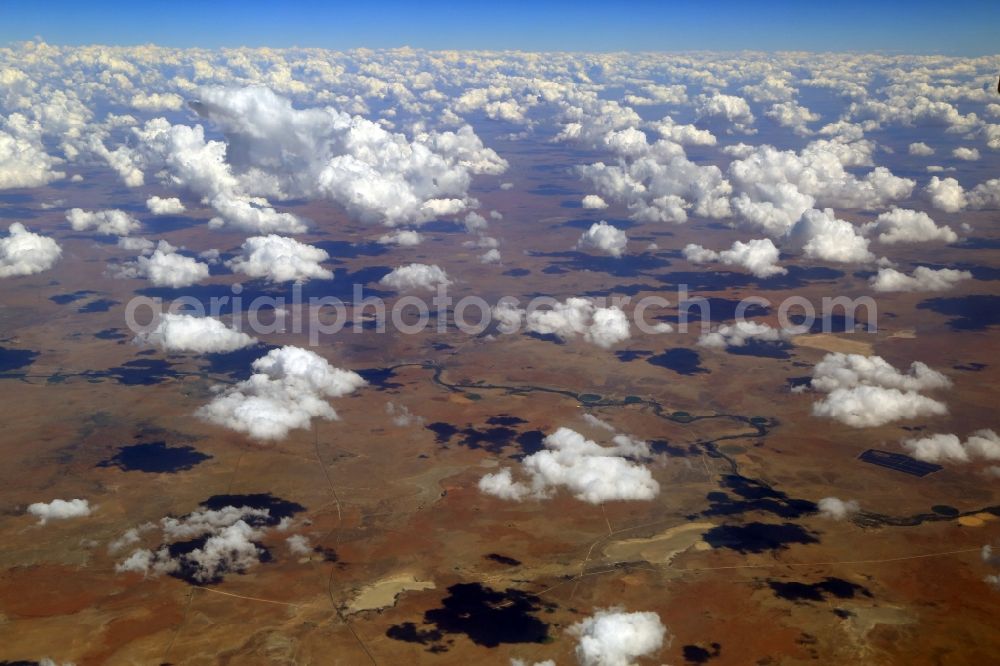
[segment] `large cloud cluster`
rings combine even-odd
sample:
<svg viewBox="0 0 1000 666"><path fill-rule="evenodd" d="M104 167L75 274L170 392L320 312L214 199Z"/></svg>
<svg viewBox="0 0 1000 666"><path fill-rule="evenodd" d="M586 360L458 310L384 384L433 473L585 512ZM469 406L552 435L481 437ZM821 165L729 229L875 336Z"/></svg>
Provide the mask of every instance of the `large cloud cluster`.
<svg viewBox="0 0 1000 666"><path fill-rule="evenodd" d="M569 428L562 427L543 440L546 449L523 458L520 471L527 477L525 481L515 480L509 467L480 478L479 487L482 492L508 500L541 499L549 498L560 488L565 488L578 499L593 504L617 500L650 500L659 493L659 486L647 468L634 460L649 458L650 450L646 443L623 434L614 435L611 446L602 446Z"/></svg>
<svg viewBox="0 0 1000 666"><path fill-rule="evenodd" d="M811 383L812 389L828 394L813 405L813 415L831 418L856 428L878 426L898 420L947 414L947 408L944 403L923 395L921 391L951 387L951 381L944 375L921 362L913 362L907 372L901 372L881 357L855 354L829 353L814 368Z"/></svg>
<svg viewBox="0 0 1000 666"><path fill-rule="evenodd" d="M155 345L168 352L182 352L211 353L230 352L256 344L256 339L242 332L228 327L220 321L211 317L202 317L173 313L162 313L156 325L151 330L140 333L133 340L134 344Z"/></svg>
<svg viewBox="0 0 1000 666"><path fill-rule="evenodd" d="M35 274L50 269L60 257L62 253L60 246L51 238L30 232L23 224L14 223L9 226L7 236L0 238L0 278Z"/></svg>
<svg viewBox="0 0 1000 666"><path fill-rule="evenodd" d="M467 193L472 173L503 173L507 163L485 146L468 125L454 132L420 132L411 140L399 133L391 133L375 122L331 108L294 109L290 100L263 86L240 87L204 87L194 108L223 132L226 138L226 158L244 191L281 197L298 196L325 197L334 200L360 220L390 224L422 223L442 214L456 214L469 205Z"/></svg>
<svg viewBox="0 0 1000 666"><path fill-rule="evenodd" d="M151 576L170 574L178 575L195 583L217 582L227 572L243 573L261 561L266 551L257 543L280 522L270 515L270 509L245 506L226 506L218 509L201 509L177 518L167 516L159 521L161 545L154 548L135 548L115 566L119 573L131 572ZM110 546L113 551L140 542L143 533L153 530L158 525L145 525L131 530ZM171 548L175 544L192 543L197 544L192 548Z"/></svg>
<svg viewBox="0 0 1000 666"><path fill-rule="evenodd" d="M337 368L314 352L293 346L286 346L271 351L251 364L254 372L248 379L228 387L219 387L219 394L208 404L198 410L197 415L207 421L245 433L257 440L275 440L284 438L293 429L308 428L312 418L337 419L337 413L325 399L347 395L367 383L358 373Z"/></svg>

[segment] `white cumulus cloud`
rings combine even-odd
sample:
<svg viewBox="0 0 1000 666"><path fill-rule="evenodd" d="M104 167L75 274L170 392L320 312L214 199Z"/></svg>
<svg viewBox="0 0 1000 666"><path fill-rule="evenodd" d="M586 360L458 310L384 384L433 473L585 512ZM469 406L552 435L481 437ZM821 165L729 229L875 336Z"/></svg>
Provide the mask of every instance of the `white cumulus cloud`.
<svg viewBox="0 0 1000 666"><path fill-rule="evenodd" d="M241 432L260 440L275 440L284 438L291 430L309 427L312 418L337 419L337 414L325 398L338 397L351 393L367 382L354 372L336 368L315 352L291 346L272 350L252 363L254 374L248 379L228 387L222 387L218 395L208 404L198 410L197 415L205 420Z"/></svg>
<svg viewBox="0 0 1000 666"><path fill-rule="evenodd" d="M226 266L235 272L240 273L256 278L264 278L272 282L305 282L311 279L332 279L333 271L321 267L320 262L327 260L329 256L325 250L298 241L292 238L272 234L265 236L256 236L247 238L241 247L241 254L226 262Z"/></svg>
<svg viewBox="0 0 1000 666"><path fill-rule="evenodd" d="M0 238L0 278L35 274L50 269L60 257L62 253L60 246L53 239L30 232L22 223L12 223L9 227L7 236Z"/></svg>
<svg viewBox="0 0 1000 666"><path fill-rule="evenodd" d="M602 220L594 224L582 234L577 244L577 248L594 248L615 257L621 257L626 248L628 240L626 233Z"/></svg>
<svg viewBox="0 0 1000 666"><path fill-rule="evenodd" d="M244 333L228 327L217 319L210 317L202 317L173 313L163 313L159 318L156 327L149 331L138 334L132 341L136 344L157 346L168 352L185 352L208 353L230 352L256 344L256 339Z"/></svg>

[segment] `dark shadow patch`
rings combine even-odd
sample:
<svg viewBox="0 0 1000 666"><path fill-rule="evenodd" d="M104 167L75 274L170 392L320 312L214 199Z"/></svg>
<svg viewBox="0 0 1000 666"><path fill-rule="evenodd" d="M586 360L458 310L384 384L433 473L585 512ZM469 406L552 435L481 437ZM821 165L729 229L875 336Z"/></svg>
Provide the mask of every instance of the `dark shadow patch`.
<svg viewBox="0 0 1000 666"><path fill-rule="evenodd" d="M339 562L339 555L333 548L321 546L315 546L312 551L319 554L323 557L323 561L334 563Z"/></svg>
<svg viewBox="0 0 1000 666"><path fill-rule="evenodd" d="M395 369L391 368L367 368L355 371L372 386L378 390L387 390L401 388L402 384L390 381L395 375Z"/></svg>
<svg viewBox="0 0 1000 666"><path fill-rule="evenodd" d="M991 326L1000 324L1000 296L992 295L971 295L959 297L946 297L927 299L917 304L918 309L930 310L936 313L952 317L947 323L952 330L959 331L983 330Z"/></svg>
<svg viewBox="0 0 1000 666"><path fill-rule="evenodd" d="M707 648L697 645L691 644L683 646L682 651L683 657L687 663L694 664L705 664L713 658L718 657L721 652L721 647L719 643L714 642Z"/></svg>
<svg viewBox="0 0 1000 666"><path fill-rule="evenodd" d="M180 373L173 370L173 365L165 360L144 358L125 362L121 366L110 368L104 371L90 371L83 374L90 379L97 379L110 378L123 385L133 386L142 385L155 385L172 378L180 377Z"/></svg>
<svg viewBox="0 0 1000 666"><path fill-rule="evenodd" d="M700 356L696 351L685 348L673 348L661 354L647 358L647 362L653 365L666 368L682 375L689 376L701 373L707 373L708 370L700 366Z"/></svg>
<svg viewBox="0 0 1000 666"><path fill-rule="evenodd" d="M691 326L701 323L730 321L737 319L737 310L743 301L739 300L715 297L696 297L681 301L677 308L678 314L658 318L676 324L681 324L685 323ZM768 315L771 309L757 303L751 303L746 306L741 314L745 318Z"/></svg>
<svg viewBox="0 0 1000 666"><path fill-rule="evenodd" d="M354 243L347 241L320 241L312 243L314 246L327 251L332 259L349 259L363 257L379 256L389 252L389 248L385 245L373 242L361 243Z"/></svg>
<svg viewBox="0 0 1000 666"><path fill-rule="evenodd" d="M568 196L581 195L582 191L551 183L545 183L527 191L527 193L542 196Z"/></svg>
<svg viewBox="0 0 1000 666"><path fill-rule="evenodd" d="M49 300L57 304L62 305L68 304L80 300L97 293L90 290L81 290L79 291L56 295L49 297Z"/></svg>
<svg viewBox="0 0 1000 666"><path fill-rule="evenodd" d="M655 454L664 454L671 457L686 457L690 455L698 455L698 449L693 444L686 448L672 445L666 440L651 440L649 444L651 451Z"/></svg>
<svg viewBox="0 0 1000 666"><path fill-rule="evenodd" d="M143 222L147 234L151 236L160 236L167 233L195 227L204 224L204 220L199 220L192 217L177 215L150 215L144 217Z"/></svg>
<svg viewBox="0 0 1000 666"><path fill-rule="evenodd" d="M721 478L721 485L732 492L735 498L724 492L711 492L706 494L711 506L702 514L708 516L725 516L738 515L751 511L767 512L786 519L797 518L817 512L817 505L811 501L791 498L786 493L774 489L764 482L729 473Z"/></svg>
<svg viewBox="0 0 1000 666"><path fill-rule="evenodd" d="M224 375L235 381L242 381L247 379L253 374L252 363L272 350L279 348L274 345L257 344L230 352L218 352L201 355L206 363L203 367L204 372L217 375Z"/></svg>
<svg viewBox="0 0 1000 666"><path fill-rule="evenodd" d="M442 444L450 442L450 441L458 431L458 428L449 423L443 422L435 422L424 426L435 434L436 442Z"/></svg>
<svg viewBox="0 0 1000 666"><path fill-rule="evenodd" d="M486 423L491 425L514 426L527 423L527 421L519 417L508 415L499 415L490 417L486 421Z"/></svg>
<svg viewBox="0 0 1000 666"><path fill-rule="evenodd" d="M631 362L640 358L650 357L654 352L647 350L621 350L621 351L614 352L619 361L626 362Z"/></svg>
<svg viewBox="0 0 1000 666"><path fill-rule="evenodd" d="M979 372L988 367L988 364L973 362L964 364L957 364L953 366L954 369L963 371L974 372Z"/></svg>
<svg viewBox="0 0 1000 666"><path fill-rule="evenodd" d="M543 602L539 597L511 588L502 592L476 583L455 584L448 588L449 596L443 599L440 607L424 612L423 623L429 628L418 628L412 623L391 626L386 635L391 638L424 644L439 644L443 637L450 634L462 634L477 645L494 648L501 644L542 643L548 639L548 625L537 618L534 613L555 607Z"/></svg>
<svg viewBox="0 0 1000 666"><path fill-rule="evenodd" d="M560 345L564 345L566 341L553 333L540 333L533 331L528 331L524 334L531 338Z"/></svg>
<svg viewBox="0 0 1000 666"><path fill-rule="evenodd" d="M512 458L520 460L529 455L539 452L545 448L543 441L547 435L544 431L538 430L530 430L518 434L515 440L517 444L520 448L520 452L511 456Z"/></svg>
<svg viewBox="0 0 1000 666"><path fill-rule="evenodd" d="M502 275L513 277L523 277L531 274L531 270L520 268L514 268L503 272Z"/></svg>
<svg viewBox="0 0 1000 666"><path fill-rule="evenodd" d="M484 558L506 566L516 567L521 565L521 561L511 557L496 553L491 553L484 556Z"/></svg>
<svg viewBox="0 0 1000 666"><path fill-rule="evenodd" d="M759 553L786 549L791 544L811 544L820 542L814 534L800 526L792 523L767 523L753 522L740 525L725 525L714 527L703 534L703 539L714 548L726 548L742 553Z"/></svg>
<svg viewBox="0 0 1000 666"><path fill-rule="evenodd" d="M128 338L128 335L121 332L121 329L109 328L100 331L94 334L94 338L105 340L123 340Z"/></svg>
<svg viewBox="0 0 1000 666"><path fill-rule="evenodd" d="M599 220L587 219L572 219L557 226L576 228L575 229L587 230ZM603 219L607 224L620 230L627 230L632 228L637 224L633 221L621 219Z"/></svg>
<svg viewBox="0 0 1000 666"><path fill-rule="evenodd" d="M742 356L750 356L763 358L782 359L782 360L790 358L789 350L792 350L792 344L784 341L766 341L755 339L750 339L740 346L726 346L726 352L733 355Z"/></svg>
<svg viewBox="0 0 1000 666"><path fill-rule="evenodd" d="M808 330L809 333L854 333L860 331L870 332L877 329L877 325L856 320L851 316L834 313L828 313L823 317L814 318ZM789 322L795 326L803 326L807 320L806 316L798 313L788 315ZM869 316L866 311L865 317Z"/></svg>
<svg viewBox="0 0 1000 666"><path fill-rule="evenodd" d="M39 355L39 353L31 350L0 347L0 372L7 372L20 369L32 364Z"/></svg>
<svg viewBox="0 0 1000 666"><path fill-rule="evenodd" d="M213 456L202 453L193 447L184 445L171 447L162 441L137 444L121 447L114 456L98 464L98 467L116 467L122 471L138 471L148 473L173 473L189 470Z"/></svg>
<svg viewBox="0 0 1000 666"><path fill-rule="evenodd" d="M112 306L120 304L119 301L108 299L97 299L84 305L77 310L78 313L97 313L109 311Z"/></svg>
<svg viewBox="0 0 1000 666"><path fill-rule="evenodd" d="M548 272L549 268L558 267L562 272L571 271L587 271L604 273L618 277L634 277L655 270L669 266L670 262L666 259L652 253L634 254L627 254L617 258L612 256L596 255L575 251L563 251L561 252L535 252L530 256L546 257L565 260L551 263L543 272Z"/></svg>
<svg viewBox="0 0 1000 666"><path fill-rule="evenodd" d="M276 497L270 493L255 493L251 494L225 494L212 496L199 504L203 507L210 510L219 510L229 506L250 508L269 511L269 517L253 517L246 521L253 526L274 526L280 523L282 519L292 517L298 513L304 512L306 508L298 503Z"/></svg>
<svg viewBox="0 0 1000 666"><path fill-rule="evenodd" d="M860 585L835 577L828 577L821 581L816 583L768 581L768 584L776 596L783 599L798 602L802 601L811 602L823 602L829 597L840 599L852 599L862 595L871 599L872 595L868 589Z"/></svg>

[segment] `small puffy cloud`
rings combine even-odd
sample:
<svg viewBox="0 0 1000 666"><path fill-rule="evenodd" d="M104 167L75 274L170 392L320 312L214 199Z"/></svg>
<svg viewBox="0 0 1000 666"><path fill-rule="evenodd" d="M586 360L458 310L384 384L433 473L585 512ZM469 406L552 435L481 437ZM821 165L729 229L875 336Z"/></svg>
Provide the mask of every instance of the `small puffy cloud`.
<svg viewBox="0 0 1000 666"><path fill-rule="evenodd" d="M87 499L75 499L69 500L55 499L47 503L40 502L29 505L27 509L28 513L40 519L38 524L45 524L51 520L59 520L89 516L92 510Z"/></svg>
<svg viewBox="0 0 1000 666"><path fill-rule="evenodd" d="M246 334L228 327L216 318L171 313L160 314L156 327L147 332L140 333L133 340L134 344L155 345L168 352L185 352L208 353L230 352L256 344L258 340Z"/></svg>
<svg viewBox="0 0 1000 666"><path fill-rule="evenodd" d="M144 255L148 255L152 253L157 246L153 241L142 237L119 237L116 244L118 248L132 252L138 252Z"/></svg>
<svg viewBox="0 0 1000 666"><path fill-rule="evenodd" d="M520 469L526 477L525 481L514 480L511 469L506 467L498 472L485 475L479 482L481 492L514 501L549 498L560 488L565 488L579 500L594 504L617 500L650 500L659 493L659 485L645 466L633 461L650 456L648 445L627 435L615 435L610 446L602 446L571 429L563 427L543 440L545 449L523 458Z"/></svg>
<svg viewBox="0 0 1000 666"><path fill-rule="evenodd" d="M968 271L952 269L934 269L924 266L919 266L909 275L892 268L880 268L877 275L870 280L871 287L878 292L903 292L944 291L952 288L959 282L972 278L972 273Z"/></svg>
<svg viewBox="0 0 1000 666"><path fill-rule="evenodd" d="M22 223L14 223L9 226L7 236L0 238L0 278L35 274L50 269L60 257L62 253L60 246L53 239L30 232Z"/></svg>
<svg viewBox="0 0 1000 666"><path fill-rule="evenodd" d="M849 500L845 501L835 497L827 497L819 500L817 504L820 515L823 517L834 520L843 520L851 516L859 511L860 507L858 502L854 500Z"/></svg>
<svg viewBox="0 0 1000 666"><path fill-rule="evenodd" d="M780 274L787 274L787 269L777 265L780 252L771 239L754 239L745 243L741 241L735 241L730 249L717 252L705 248L696 244L688 244L683 251L685 258L692 263L704 263L717 261L727 265L739 266L746 269L756 277L764 278Z"/></svg>
<svg viewBox="0 0 1000 666"><path fill-rule="evenodd" d="M980 159L980 153L977 148L959 147L952 150L952 156L957 159L965 161L975 161Z"/></svg>
<svg viewBox="0 0 1000 666"><path fill-rule="evenodd" d="M308 538L303 535L292 535L285 540L290 552L294 555L304 556L309 555L313 550Z"/></svg>
<svg viewBox="0 0 1000 666"><path fill-rule="evenodd" d="M703 333L699 338L697 344L704 347L724 349L730 347L742 347L753 341L768 342L782 342L790 339L790 334L784 330L774 328L767 324L750 321L739 321L731 325L725 324L719 326L713 331Z"/></svg>
<svg viewBox="0 0 1000 666"><path fill-rule="evenodd" d="M878 241L885 244L891 244L911 242L940 241L952 243L958 240L957 234L948 226L938 226L930 216L924 212L894 207L890 210L880 214L874 222L864 225L863 230L867 233L876 233Z"/></svg>
<svg viewBox="0 0 1000 666"><path fill-rule="evenodd" d="M628 240L626 233L602 220L594 224L582 234L577 244L577 248L594 248L615 257L621 257L626 248Z"/></svg>
<svg viewBox="0 0 1000 666"><path fill-rule="evenodd" d="M696 99L695 106L698 117L704 119L721 119L731 123L734 129L745 132L749 131L755 120L747 102L742 97L716 93L699 95Z"/></svg>
<svg viewBox="0 0 1000 666"><path fill-rule="evenodd" d="M493 309L493 317L502 323L505 328L517 329L523 321L528 331L545 335L554 335L566 341L581 335L585 341L608 348L630 337L630 325L624 312L617 306L599 307L588 298L571 297L562 302L555 302L550 309L538 309L528 312L502 303Z"/></svg>
<svg viewBox="0 0 1000 666"><path fill-rule="evenodd" d="M934 176L925 188L924 192L934 207L945 212L952 213L958 212L965 208L968 203L965 192L960 183L954 178L941 178Z"/></svg>
<svg viewBox="0 0 1000 666"><path fill-rule="evenodd" d="M146 200L147 209L154 215L169 215L180 214L186 210L179 198L174 197L166 198L162 198L158 196L152 196Z"/></svg>
<svg viewBox="0 0 1000 666"><path fill-rule="evenodd" d="M207 421L245 433L254 439L275 440L284 438L290 430L309 427L312 418L337 419L337 414L326 398L348 395L366 383L361 376L353 372L333 367L329 362L312 351L291 346L272 350L252 363L254 373L249 379L222 389L212 401L198 410L197 415Z"/></svg>
<svg viewBox="0 0 1000 666"><path fill-rule="evenodd" d="M689 124L676 124L671 117L667 116L653 126L661 135L665 139L681 145L713 146L717 144L717 139L710 131L701 129Z"/></svg>
<svg viewBox="0 0 1000 666"><path fill-rule="evenodd" d="M184 101L180 96L174 93L148 93L139 92L132 96L130 103L133 108L145 111L156 111L163 110L176 111L182 108Z"/></svg>
<svg viewBox="0 0 1000 666"><path fill-rule="evenodd" d="M932 463L949 462L965 463L973 460L1000 461L1000 436L990 428L973 432L964 443L958 436L951 434L936 434L920 438L905 439L901 445L915 458Z"/></svg>
<svg viewBox="0 0 1000 666"><path fill-rule="evenodd" d="M638 657L652 657L669 641L668 632L656 612L626 612L620 608L597 609L593 615L571 626L568 631L579 639L576 649L577 660L581 666L635 666Z"/></svg>
<svg viewBox="0 0 1000 666"><path fill-rule="evenodd" d="M916 142L909 144L908 154L915 156L929 156L935 153L934 149L923 142Z"/></svg>
<svg viewBox="0 0 1000 666"><path fill-rule="evenodd" d="M582 206L584 209L595 210L605 209L609 206L601 196L590 194L583 197L581 201Z"/></svg>
<svg viewBox="0 0 1000 666"><path fill-rule="evenodd" d="M446 286L452 283L445 271L438 266L418 263L413 263L397 267L379 281L379 284L389 287L397 291L426 290L433 290L439 285Z"/></svg>
<svg viewBox="0 0 1000 666"><path fill-rule="evenodd" d="M231 270L256 278L264 278L272 282L305 282L311 279L332 279L333 272L322 267L319 263L328 259L329 255L325 250L300 242L292 238L272 235L250 237L241 245L241 254L225 263Z"/></svg>
<svg viewBox="0 0 1000 666"><path fill-rule="evenodd" d="M66 217L75 231L83 231L94 230L101 234L123 236L128 236L131 232L140 228L141 223L124 211L116 209L97 211L85 211L79 208L74 208L66 213Z"/></svg>
<svg viewBox="0 0 1000 666"><path fill-rule="evenodd" d="M764 115L774 120L781 126L791 128L797 135L804 136L813 132L807 127L807 123L820 120L821 116L802 106L793 101L774 104Z"/></svg>
<svg viewBox="0 0 1000 666"><path fill-rule="evenodd" d="M398 230L380 236L377 240L378 244L389 245L395 245L401 247L410 247L419 245L424 239L422 235L416 231L412 230Z"/></svg>
<svg viewBox="0 0 1000 666"><path fill-rule="evenodd" d="M872 261L876 258L869 250L869 240L860 235L854 225L847 221L836 218L832 209L821 210L811 209L805 211L799 221L792 230L792 236L799 240L807 257L833 262L846 263L860 263Z"/></svg>
<svg viewBox="0 0 1000 666"><path fill-rule="evenodd" d="M880 426L897 420L947 414L947 408L945 404L921 394L920 391L946 388L952 385L946 376L921 362L913 362L907 372L901 372L879 356L868 357L857 354L829 353L814 367L811 383L813 389L827 393L823 399L813 405L813 415L831 418L856 428Z"/></svg>
<svg viewBox="0 0 1000 666"><path fill-rule="evenodd" d="M408 427L423 424L424 419L411 413L409 409L404 405L391 402L388 402L386 406L386 412L389 416L393 424L398 427Z"/></svg>
<svg viewBox="0 0 1000 666"><path fill-rule="evenodd" d="M193 258L178 254L175 248L164 241L160 241L156 249L148 256L139 256L134 260L121 263L113 274L117 278L123 279L138 278L147 278L153 285L174 288L186 287L197 283L209 277L209 266Z"/></svg>
<svg viewBox="0 0 1000 666"><path fill-rule="evenodd" d="M494 247L483 254L479 258L480 263L487 264L497 264L501 263L502 259L500 251Z"/></svg>

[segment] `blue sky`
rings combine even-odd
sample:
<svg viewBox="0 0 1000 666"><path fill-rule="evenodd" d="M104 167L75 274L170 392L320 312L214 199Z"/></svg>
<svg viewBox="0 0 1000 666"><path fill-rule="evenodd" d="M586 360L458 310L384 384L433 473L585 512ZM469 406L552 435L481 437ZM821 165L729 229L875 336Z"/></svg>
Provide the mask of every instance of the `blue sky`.
<svg viewBox="0 0 1000 666"><path fill-rule="evenodd" d="M307 46L333 48L413 46L423 48L607 51L620 50L849 50L974 55L1000 52L1000 2L955 0L948 2L887 2L846 0L839 2L623 2L617 3L503 0L467 3L376 1L347 3L295 1L281 3L175 0L171 2L91 2L0 0L0 44L40 37L53 44L128 44L153 43L171 46Z"/></svg>

